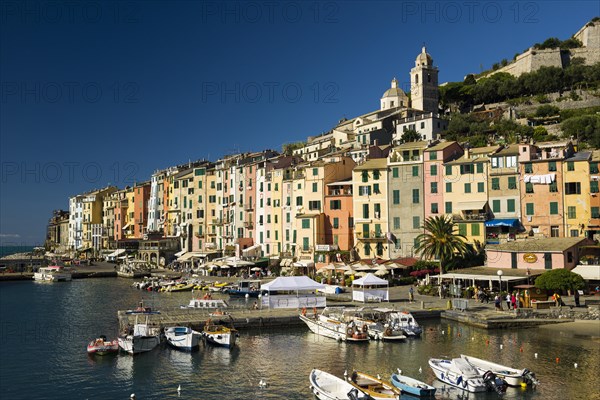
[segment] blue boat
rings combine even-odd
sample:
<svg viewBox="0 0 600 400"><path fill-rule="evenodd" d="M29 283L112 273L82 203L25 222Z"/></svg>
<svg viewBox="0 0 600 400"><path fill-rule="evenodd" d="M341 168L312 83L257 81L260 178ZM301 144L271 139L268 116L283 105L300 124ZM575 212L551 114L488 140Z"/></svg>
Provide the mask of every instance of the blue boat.
<svg viewBox="0 0 600 400"><path fill-rule="evenodd" d="M407 376L399 374L392 374L391 379L392 384L396 387L400 389L404 392L415 396L424 397L434 397L436 390L436 388L423 382Z"/></svg>
<svg viewBox="0 0 600 400"><path fill-rule="evenodd" d="M260 280L242 280L237 283L237 288L227 290L227 294L232 297L244 297L248 296L249 297L258 298L258 295L261 294L260 286L261 282Z"/></svg>

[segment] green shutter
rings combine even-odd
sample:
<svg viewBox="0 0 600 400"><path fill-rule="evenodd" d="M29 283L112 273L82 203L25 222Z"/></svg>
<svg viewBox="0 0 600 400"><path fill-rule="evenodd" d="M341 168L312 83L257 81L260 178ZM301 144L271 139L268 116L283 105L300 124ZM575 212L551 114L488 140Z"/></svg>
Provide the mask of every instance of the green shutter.
<svg viewBox="0 0 600 400"><path fill-rule="evenodd" d="M550 202L550 214L553 215L558 215L558 202Z"/></svg>
<svg viewBox="0 0 600 400"><path fill-rule="evenodd" d="M445 168L445 175L452 175L452 166L450 165L446 165Z"/></svg>
<svg viewBox="0 0 600 400"><path fill-rule="evenodd" d="M515 212L515 200L513 199L508 199L507 202L507 212Z"/></svg>
<svg viewBox="0 0 600 400"><path fill-rule="evenodd" d="M499 213L500 211L500 200L493 200L492 203L492 211L495 213Z"/></svg>
<svg viewBox="0 0 600 400"><path fill-rule="evenodd" d="M479 223L475 223L471 224L471 230L472 236L479 236L480 234L480 227Z"/></svg>
<svg viewBox="0 0 600 400"><path fill-rule="evenodd" d="M534 203L526 203L526 215L530 216L534 215Z"/></svg>
<svg viewBox="0 0 600 400"><path fill-rule="evenodd" d="M484 182L479 182L477 183L478 191L479 193L483 193L485 188Z"/></svg>
<svg viewBox="0 0 600 400"><path fill-rule="evenodd" d="M476 164L477 166L477 173L483 173L483 163L478 163Z"/></svg>
<svg viewBox="0 0 600 400"><path fill-rule="evenodd" d="M451 214L452 212L452 202L445 202L445 213L447 214Z"/></svg>
<svg viewBox="0 0 600 400"><path fill-rule="evenodd" d="M394 178L398 178L399 176L399 169L396 167L395 166L392 170L392 177Z"/></svg>
<svg viewBox="0 0 600 400"><path fill-rule="evenodd" d="M430 175L433 176L437 176L437 166L438 165L434 164L430 166Z"/></svg>
<svg viewBox="0 0 600 400"><path fill-rule="evenodd" d="M467 236L467 224L461 223L458 225L459 231L459 235Z"/></svg>
<svg viewBox="0 0 600 400"><path fill-rule="evenodd" d="M447 182L445 186L446 190L445 189L446 193L451 193L452 191L452 184L451 182Z"/></svg>

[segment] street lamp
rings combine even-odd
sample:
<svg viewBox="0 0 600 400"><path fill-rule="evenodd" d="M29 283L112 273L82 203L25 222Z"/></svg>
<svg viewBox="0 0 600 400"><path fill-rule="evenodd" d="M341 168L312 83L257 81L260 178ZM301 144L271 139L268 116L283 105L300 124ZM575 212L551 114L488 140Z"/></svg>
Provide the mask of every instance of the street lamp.
<svg viewBox="0 0 600 400"><path fill-rule="evenodd" d="M529 266L526 271L527 278L528 284L529 286L530 282L530 278L531 272Z"/></svg>
<svg viewBox="0 0 600 400"><path fill-rule="evenodd" d="M502 291L502 279L501 281L503 273L503 271L498 269L497 274L499 278L500 292Z"/></svg>

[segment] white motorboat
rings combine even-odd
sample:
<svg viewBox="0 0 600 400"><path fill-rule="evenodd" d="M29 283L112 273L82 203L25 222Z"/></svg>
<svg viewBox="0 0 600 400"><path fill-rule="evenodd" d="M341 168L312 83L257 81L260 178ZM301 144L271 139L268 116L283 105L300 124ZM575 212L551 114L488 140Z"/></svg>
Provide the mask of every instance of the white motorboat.
<svg viewBox="0 0 600 400"><path fill-rule="evenodd" d="M177 349L186 351L190 351L198 347L202 334L199 332L195 331L188 327L180 326L170 327L165 328L165 336L168 344Z"/></svg>
<svg viewBox="0 0 600 400"><path fill-rule="evenodd" d="M519 386L530 384L536 385L539 383L534 374L527 369L516 369L471 356L461 355L461 357L476 368L482 375L489 371L493 372L498 377L502 379L510 386L521 387Z"/></svg>
<svg viewBox="0 0 600 400"><path fill-rule="evenodd" d="M218 346L222 346L226 347L231 348L235 346L237 335L237 330L222 325L212 324L209 319L204 327L202 334L207 342Z"/></svg>
<svg viewBox="0 0 600 400"><path fill-rule="evenodd" d="M388 314L393 310L389 309L370 309L360 308L356 310L345 310L345 319L348 320L352 319L364 330L363 326L366 325L368 334L371 339L389 341L401 341L406 339L403 330L395 328L388 320Z"/></svg>
<svg viewBox="0 0 600 400"><path fill-rule="evenodd" d="M391 384L382 380L380 377L374 377L364 373L356 371L353 371L352 375L350 376L349 383L375 400L380 400L399 399L402 391Z"/></svg>
<svg viewBox="0 0 600 400"><path fill-rule="evenodd" d="M125 351L131 354L136 354L149 351L158 346L160 342L160 329L157 327L151 327L148 323L148 316L146 316L146 320L144 324L139 324L136 317L136 322L132 332L119 337L118 340L119 346Z"/></svg>
<svg viewBox="0 0 600 400"><path fill-rule="evenodd" d="M410 312L392 312L388 314L388 322L393 330L402 330L407 337L418 337L422 334L422 329L416 321L413 316Z"/></svg>
<svg viewBox="0 0 600 400"><path fill-rule="evenodd" d="M470 364L462 358L455 358L450 360L444 359L439 359L431 358L429 361L429 365L438 379L443 382L448 384L470 392L483 392L487 391L488 387L482 378L480 373Z"/></svg>
<svg viewBox="0 0 600 400"><path fill-rule="evenodd" d="M366 394L359 390L348 382L327 372L317 369L313 369L309 375L310 389L313 394L320 400L366 400L371 398Z"/></svg>
<svg viewBox="0 0 600 400"><path fill-rule="evenodd" d="M368 341L367 329L366 325L362 328L352 321L345 323L342 318L343 310L325 308L322 313L311 318L304 315L304 312L299 316L302 321L306 323L309 328L313 333L340 341L348 341L361 342Z"/></svg>
<svg viewBox="0 0 600 400"><path fill-rule="evenodd" d="M34 273L34 280L39 281L57 282L58 281L72 281L72 269L61 266L55 265L54 266L40 267L38 271Z"/></svg>

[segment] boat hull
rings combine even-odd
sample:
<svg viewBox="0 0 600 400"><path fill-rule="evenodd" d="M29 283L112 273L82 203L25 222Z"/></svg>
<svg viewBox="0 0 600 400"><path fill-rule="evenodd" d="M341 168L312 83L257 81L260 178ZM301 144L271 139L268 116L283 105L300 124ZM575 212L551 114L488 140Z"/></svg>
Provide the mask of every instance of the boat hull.
<svg viewBox="0 0 600 400"><path fill-rule="evenodd" d="M349 398L348 393L352 391L357 391L361 395L360 398L366 398L365 394L357 389L349 383L342 379L323 371L314 368L309 376L310 390L319 400L348 400Z"/></svg>
<svg viewBox="0 0 600 400"><path fill-rule="evenodd" d="M349 383L353 386L373 399L378 400L382 400L399 399L401 391L392 385L372 376L355 371L351 376Z"/></svg>
<svg viewBox="0 0 600 400"><path fill-rule="evenodd" d="M200 340L202 336L201 333L197 332L186 327L174 327L165 329L165 337L168 344L172 347L178 350L187 351L191 351L198 348Z"/></svg>
<svg viewBox="0 0 600 400"><path fill-rule="evenodd" d="M235 330L220 326L215 327L217 328L212 328L206 327L202 334L207 343L217 346L231 348L235 346L237 334Z"/></svg>
<svg viewBox="0 0 600 400"><path fill-rule="evenodd" d="M100 340L94 340L88 344L87 349L88 354L93 355L99 355L101 356L111 354L116 354L119 349L119 345L117 340L112 341L108 342Z"/></svg>
<svg viewBox="0 0 600 400"><path fill-rule="evenodd" d="M160 341L159 336L140 336L127 335L127 336L118 338L119 347L129 354L137 354L150 351L159 345Z"/></svg>
<svg viewBox="0 0 600 400"><path fill-rule="evenodd" d="M327 323L300 315L300 319L305 322L311 331L315 334L326 337L334 339L340 341L345 341L347 338L346 332L346 328L345 324L332 322L331 323Z"/></svg>
<svg viewBox="0 0 600 400"><path fill-rule="evenodd" d="M429 360L429 364L437 379L443 382L458 388L471 392L483 392L487 391L487 387L480 377L478 372L465 374L458 371L453 368L452 361L432 359L433 360Z"/></svg>
<svg viewBox="0 0 600 400"><path fill-rule="evenodd" d="M477 369L482 375L488 371L492 372L499 378L505 381L509 386L520 387L522 383L526 383L525 373L524 370L519 370L484 360L469 356L461 355L461 357L467 361Z"/></svg>
<svg viewBox="0 0 600 400"><path fill-rule="evenodd" d="M391 383L398 388L403 392L416 396L421 397L430 397L435 396L436 388L421 381L405 376L397 374L392 374L391 379Z"/></svg>

